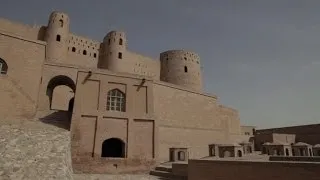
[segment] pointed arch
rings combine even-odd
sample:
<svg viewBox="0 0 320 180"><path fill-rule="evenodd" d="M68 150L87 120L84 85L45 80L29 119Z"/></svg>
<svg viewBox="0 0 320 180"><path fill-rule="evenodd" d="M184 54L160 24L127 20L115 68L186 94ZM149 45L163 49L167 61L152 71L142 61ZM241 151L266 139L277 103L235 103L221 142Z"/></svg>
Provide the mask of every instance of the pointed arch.
<svg viewBox="0 0 320 180"><path fill-rule="evenodd" d="M6 61L4 61L1 57L0 60L0 74L7 74L8 69L8 65L7 65Z"/></svg>
<svg viewBox="0 0 320 180"><path fill-rule="evenodd" d="M116 88L117 89L113 89L109 91L108 90L107 99L107 110L112 111L116 111L125 112L126 108L126 98L125 93L124 93L120 90Z"/></svg>

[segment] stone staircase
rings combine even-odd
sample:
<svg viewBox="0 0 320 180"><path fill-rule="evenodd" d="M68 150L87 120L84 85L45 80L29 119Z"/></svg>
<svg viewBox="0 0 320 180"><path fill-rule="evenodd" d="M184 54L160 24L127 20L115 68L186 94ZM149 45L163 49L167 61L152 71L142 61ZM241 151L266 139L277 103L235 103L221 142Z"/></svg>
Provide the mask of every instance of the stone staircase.
<svg viewBox="0 0 320 180"><path fill-rule="evenodd" d="M165 180L187 180L187 177L184 177L173 174L172 169L172 167L168 165L169 166L160 165L158 166L154 169L155 170L150 171L150 175L152 175L158 177L160 178L158 179Z"/></svg>

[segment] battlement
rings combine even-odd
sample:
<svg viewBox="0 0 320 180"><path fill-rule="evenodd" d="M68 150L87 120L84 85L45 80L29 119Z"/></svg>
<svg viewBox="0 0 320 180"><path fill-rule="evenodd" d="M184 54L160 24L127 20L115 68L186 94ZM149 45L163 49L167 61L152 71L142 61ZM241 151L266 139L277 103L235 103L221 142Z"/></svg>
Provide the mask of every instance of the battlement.
<svg viewBox="0 0 320 180"><path fill-rule="evenodd" d="M127 38L125 32L121 31L111 31L105 35L101 42L84 37L76 35L69 31L70 24L72 21L65 12L55 11L50 14L47 26L38 27L34 26L24 25L0 18L0 31L7 32L32 40L40 40L46 42L46 61L71 65L77 65L80 67L107 69L114 72L124 72L153 78L155 80L159 80L181 86L198 91L202 91L202 79L199 55L191 51L183 50L170 50L160 53L160 58L151 58L135 52L129 51Z"/></svg>

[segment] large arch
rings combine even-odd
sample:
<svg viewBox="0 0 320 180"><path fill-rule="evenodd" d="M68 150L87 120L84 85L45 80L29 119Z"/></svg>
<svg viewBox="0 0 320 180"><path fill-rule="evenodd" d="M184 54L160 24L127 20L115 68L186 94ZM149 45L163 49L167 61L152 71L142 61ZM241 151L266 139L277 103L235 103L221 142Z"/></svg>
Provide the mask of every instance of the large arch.
<svg viewBox="0 0 320 180"><path fill-rule="evenodd" d="M106 140L105 140L102 145L102 148L101 157L107 157L124 158L125 156L125 144L121 139L115 138L111 138Z"/></svg>
<svg viewBox="0 0 320 180"><path fill-rule="evenodd" d="M52 108L52 104L54 92L55 88L59 86L66 86L70 88L73 93L75 93L76 88L76 84L74 82L70 77L63 75L59 75L54 77L49 81L49 82L47 86L46 93L46 94L49 98L49 105L51 110ZM70 106L69 104L70 100L74 97L69 97L71 98L65 99L67 105ZM63 110L68 110L69 108L65 109ZM59 110L58 108L57 110Z"/></svg>

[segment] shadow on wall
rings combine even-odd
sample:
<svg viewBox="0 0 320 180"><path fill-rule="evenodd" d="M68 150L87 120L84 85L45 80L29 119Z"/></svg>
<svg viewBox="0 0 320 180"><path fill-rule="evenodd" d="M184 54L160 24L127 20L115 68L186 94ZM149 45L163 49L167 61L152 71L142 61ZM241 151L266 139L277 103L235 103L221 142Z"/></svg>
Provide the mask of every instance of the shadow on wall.
<svg viewBox="0 0 320 180"><path fill-rule="evenodd" d="M56 111L42 118L40 118L40 121L44 123L53 125L55 126L69 131L70 129L71 122L71 118L72 112L68 111Z"/></svg>

